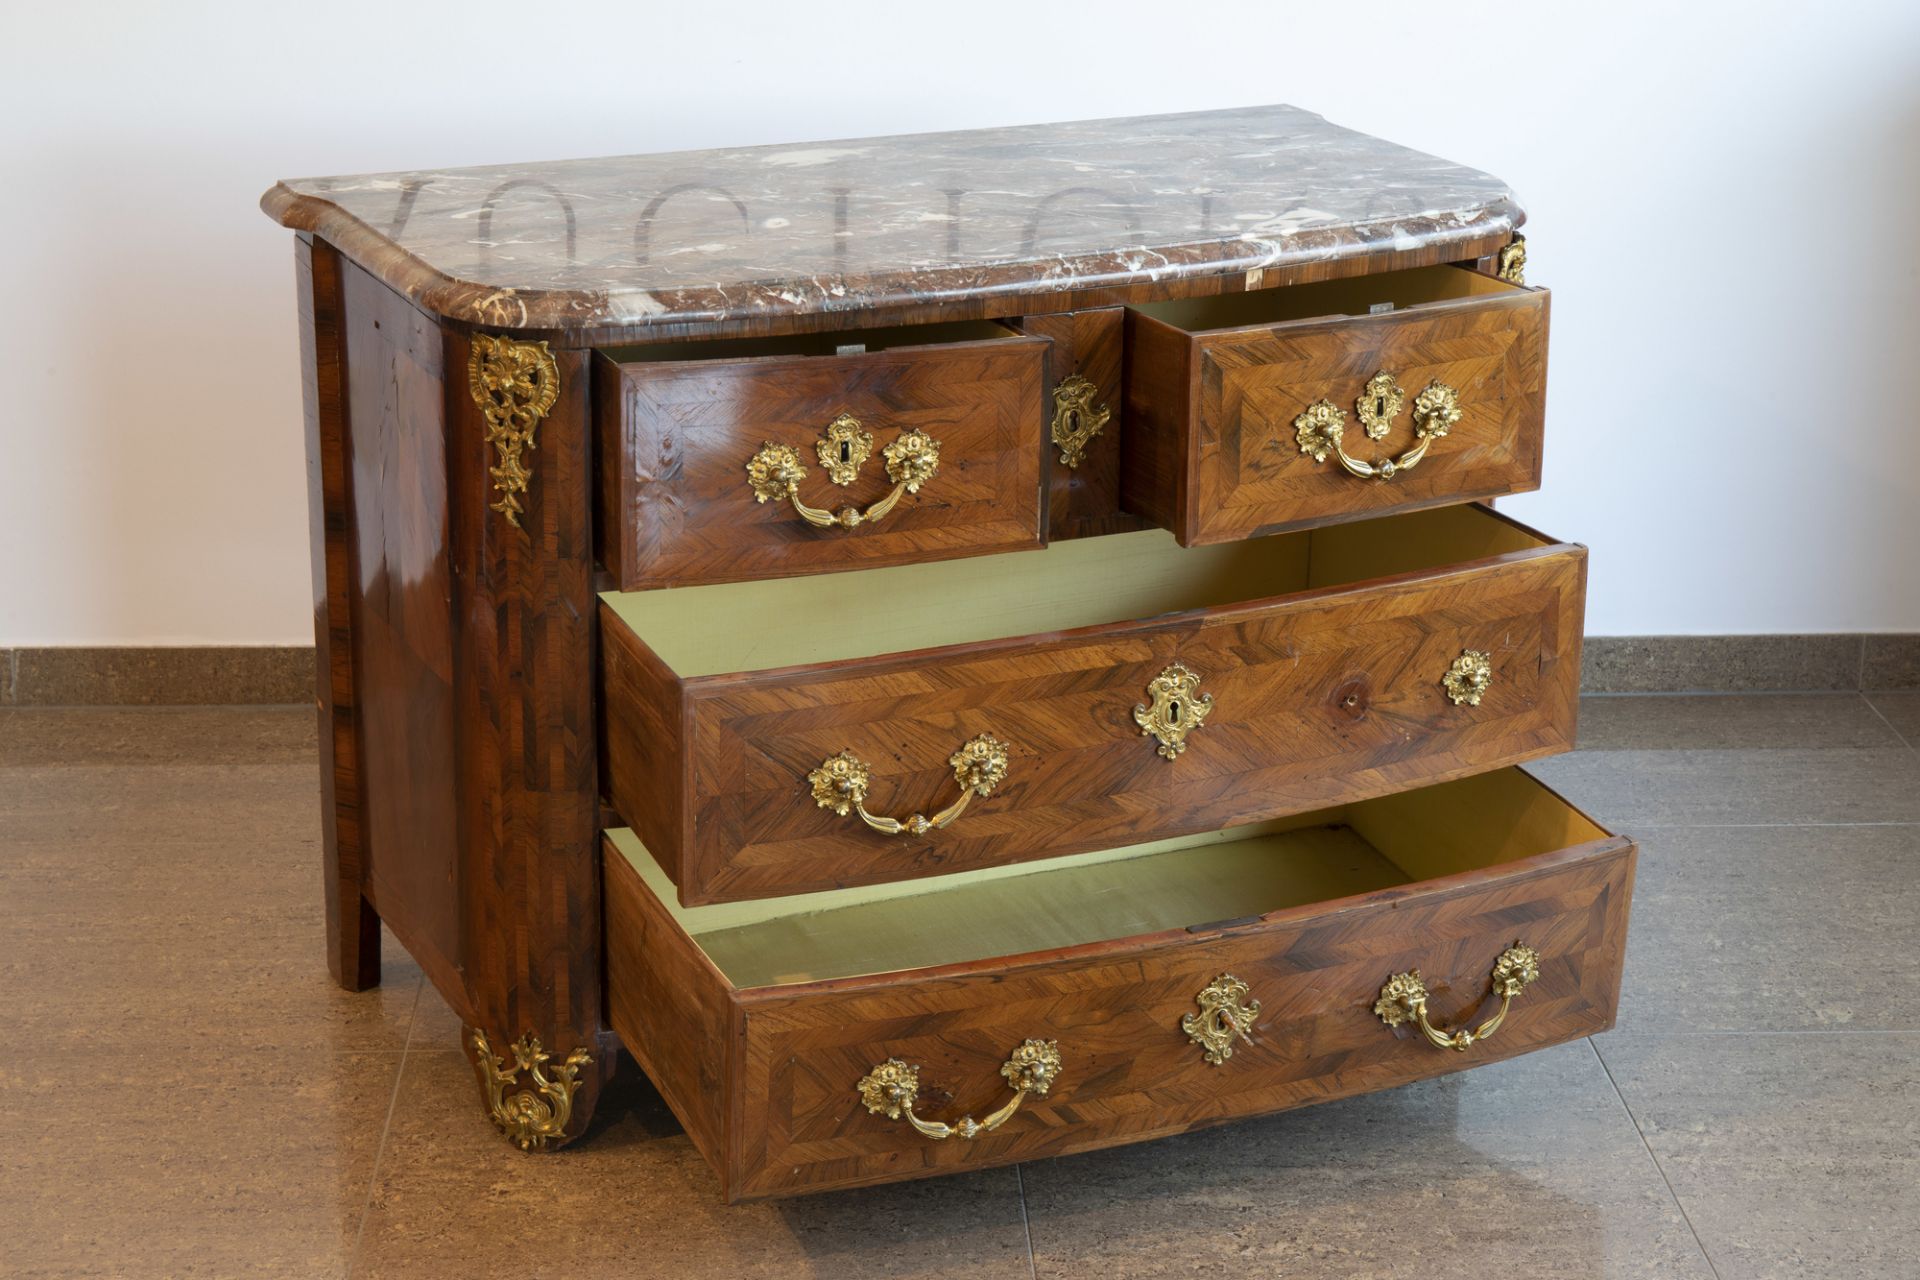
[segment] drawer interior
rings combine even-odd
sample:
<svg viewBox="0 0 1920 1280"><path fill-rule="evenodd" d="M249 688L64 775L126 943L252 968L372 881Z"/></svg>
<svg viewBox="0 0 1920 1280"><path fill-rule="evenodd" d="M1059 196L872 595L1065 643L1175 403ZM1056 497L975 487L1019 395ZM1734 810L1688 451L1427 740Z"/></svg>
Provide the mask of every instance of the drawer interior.
<svg viewBox="0 0 1920 1280"><path fill-rule="evenodd" d="M671 916L736 988L765 987L962 963L1235 921L1489 867L1606 838L1608 833L1526 773L1508 768L1464 780L1243 828L1043 861L892 884L689 908L680 906L672 883L630 829L607 835Z"/></svg>
<svg viewBox="0 0 1920 1280"><path fill-rule="evenodd" d="M601 349L603 354L620 364L708 360L735 360L777 357L820 357L939 345L1021 338L1020 334L1003 325L986 321L956 321L915 325L788 335L784 336L627 345Z"/></svg>
<svg viewBox="0 0 1920 1280"><path fill-rule="evenodd" d="M1169 533L1156 530L1053 544L1043 551L790 579L602 595L621 620L682 678L861 658L886 653L1064 630L1274 597L1549 546L1552 541L1483 507L1455 506L1320 529L1204 547L1180 548Z"/></svg>
<svg viewBox="0 0 1920 1280"><path fill-rule="evenodd" d="M1429 304L1511 295L1526 292L1524 288L1473 270L1451 266L1437 266L1251 292L1135 305L1132 309L1190 333L1262 325L1331 316L1348 315L1359 316Z"/></svg>

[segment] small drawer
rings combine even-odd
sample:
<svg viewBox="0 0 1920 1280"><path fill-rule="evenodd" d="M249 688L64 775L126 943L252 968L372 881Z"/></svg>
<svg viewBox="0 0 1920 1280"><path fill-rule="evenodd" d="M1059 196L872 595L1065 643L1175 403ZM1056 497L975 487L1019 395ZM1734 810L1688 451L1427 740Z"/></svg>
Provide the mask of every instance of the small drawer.
<svg viewBox="0 0 1920 1280"><path fill-rule="evenodd" d="M1257 292L1138 306L1128 309L1122 504L1190 545L1216 543L1312 525L1526 491L1539 486L1546 372L1549 294L1460 267L1444 266Z"/></svg>
<svg viewBox="0 0 1920 1280"><path fill-rule="evenodd" d="M726 340L600 350L593 365L597 455L596 552L615 581L628 589L789 576L1039 547L1044 541L1042 461L1047 340L981 321L753 340Z"/></svg>
<svg viewBox="0 0 1920 1280"><path fill-rule="evenodd" d="M648 844L690 905L906 879L1203 831L1419 786L1564 750L1573 744L1585 569L1585 548L1555 542L1482 507L1463 506L1189 551L1158 529L1061 543L1035 553L791 580L603 595L601 652L607 776L612 804Z"/></svg>
<svg viewBox="0 0 1920 1280"><path fill-rule="evenodd" d="M1517 769L1199 838L872 889L695 908L675 906L672 883L631 830L611 831L604 840L609 1000L613 1025L737 1200L901 1180L1115 1145L1399 1085L1604 1031L1615 1017L1636 851Z"/></svg>

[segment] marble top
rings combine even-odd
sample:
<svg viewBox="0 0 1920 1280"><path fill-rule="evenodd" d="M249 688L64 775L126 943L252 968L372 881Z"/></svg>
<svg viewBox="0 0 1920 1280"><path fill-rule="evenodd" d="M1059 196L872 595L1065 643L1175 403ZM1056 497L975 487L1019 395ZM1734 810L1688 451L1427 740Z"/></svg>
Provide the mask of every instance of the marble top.
<svg viewBox="0 0 1920 1280"><path fill-rule="evenodd" d="M424 308L447 318L495 327L574 329L697 323L759 316L901 307L983 294L1097 290L1365 255L1405 253L1502 237L1524 219L1507 186L1489 175L1350 130L1288 105L804 144L283 181L265 193L261 207L285 225L317 234Z"/></svg>

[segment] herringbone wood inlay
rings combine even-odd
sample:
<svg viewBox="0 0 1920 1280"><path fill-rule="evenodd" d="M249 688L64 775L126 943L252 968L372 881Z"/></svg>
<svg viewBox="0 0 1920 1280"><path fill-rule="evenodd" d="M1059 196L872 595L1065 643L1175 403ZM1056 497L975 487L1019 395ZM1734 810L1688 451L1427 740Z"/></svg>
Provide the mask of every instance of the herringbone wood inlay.
<svg viewBox="0 0 1920 1280"><path fill-rule="evenodd" d="M1584 585L1585 549L1562 545L1315 593L1093 628L1065 637L1024 637L796 669L678 680L610 609L602 609L611 797L693 905L936 874L1205 831L1424 785L1567 749L1573 741ZM953 797L949 754L980 732L1009 742L1014 764L1007 781L950 827L923 835L882 836L814 804L804 779L823 758L849 749L873 767L871 807L880 812L928 812ZM1152 678L1176 660L1201 673L1215 706L1177 761L1160 758L1131 715ZM1492 654L1496 679L1479 707L1454 706L1440 683L1452 659L1468 647Z"/></svg>
<svg viewBox="0 0 1920 1280"><path fill-rule="evenodd" d="M1182 931L933 970L743 991L733 989L655 903L628 862L608 846L607 870L614 1021L629 1044L673 1050L672 1063L636 1049L690 1131L729 1126L722 1158L708 1151L734 1199L844 1187L1044 1157L1142 1139L1373 1090L1505 1058L1607 1028L1615 1015L1635 852L1632 842L1617 837L1444 879L1282 912L1242 925ZM982 1114L1007 1096L997 1065L1026 1037L1058 1040L1064 1064L1058 1083L999 1130L973 1141L933 1142L861 1108L852 1086L873 1064L895 1056L921 1067L923 1110L932 1115ZM1407 1027L1391 1031L1370 1011L1383 981L1397 970L1419 968L1432 991L1432 1017L1449 1026L1486 1016L1488 971L1501 950L1522 937L1542 954L1542 971L1497 1035L1462 1054L1435 1049ZM1199 990L1224 971L1245 980L1262 1007L1251 1035L1222 1066L1208 1065L1179 1026ZM676 974L693 994L669 1002L652 971ZM733 1011L690 1022L684 1005ZM714 1061L727 1063L722 1091L713 1093ZM702 1062L699 1081L687 1078L689 1060Z"/></svg>

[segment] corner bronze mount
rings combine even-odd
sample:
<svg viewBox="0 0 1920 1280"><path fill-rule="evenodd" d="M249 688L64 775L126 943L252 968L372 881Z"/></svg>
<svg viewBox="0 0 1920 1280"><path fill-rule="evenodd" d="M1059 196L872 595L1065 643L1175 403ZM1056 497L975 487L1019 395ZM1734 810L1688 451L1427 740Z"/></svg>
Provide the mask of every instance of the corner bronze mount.
<svg viewBox="0 0 1920 1280"><path fill-rule="evenodd" d="M1525 285L1525 268L1527 260L1526 238L1516 233L1511 242L1499 250L1496 259L1496 274L1500 279L1516 285Z"/></svg>
<svg viewBox="0 0 1920 1280"><path fill-rule="evenodd" d="M529 342L477 334L470 341L469 388L486 421L486 441L496 450L497 464L489 468L495 490L503 496L489 508L502 514L514 528L521 528L522 501L533 476L522 456L536 447L535 430L559 398L559 375L557 363L545 341Z"/></svg>
<svg viewBox="0 0 1920 1280"><path fill-rule="evenodd" d="M552 1057L530 1031L508 1048L514 1062L511 1069L493 1052L485 1032L475 1027L470 1034L476 1060L485 1084L489 1113L496 1126L524 1151L544 1149L550 1140L565 1138L571 1116L579 1069L594 1061L586 1049L577 1047L549 1074L547 1066ZM533 1088L508 1095L508 1090L519 1082L524 1072Z"/></svg>

